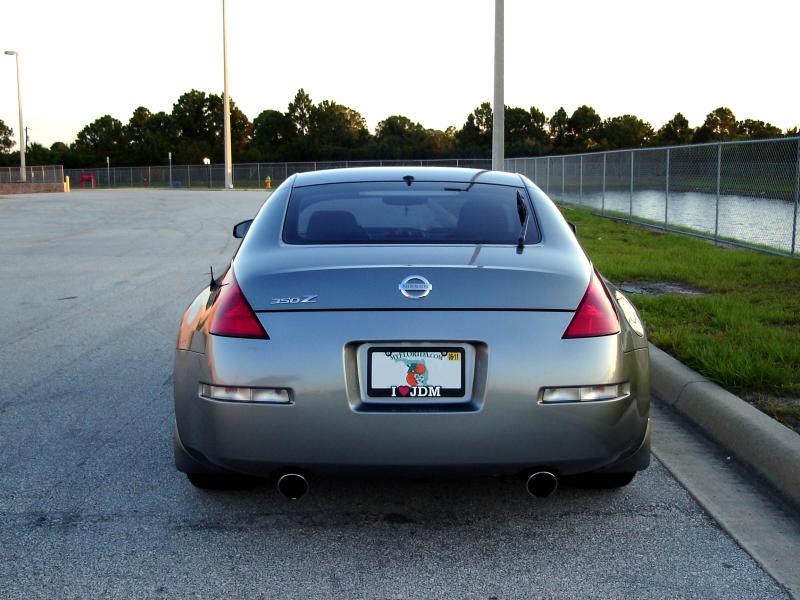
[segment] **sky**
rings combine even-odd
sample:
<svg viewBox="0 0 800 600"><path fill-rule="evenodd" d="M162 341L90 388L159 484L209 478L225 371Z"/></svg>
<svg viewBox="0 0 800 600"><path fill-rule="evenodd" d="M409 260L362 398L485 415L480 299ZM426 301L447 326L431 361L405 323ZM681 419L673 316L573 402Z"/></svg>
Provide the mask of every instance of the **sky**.
<svg viewBox="0 0 800 600"><path fill-rule="evenodd" d="M800 124L797 31L800 15L799 0L661 0L505 0L505 105L538 108L550 117L561 105L570 113L581 104L589 104L604 118L628 113L637 115L658 128L680 110L697 127L716 106L729 106L738 118L764 119L784 129ZM360 111L371 130L386 116L400 113L430 128L460 127L474 107L492 99L494 0L228 0L228 55L230 96L252 121L265 108L284 111L301 86L315 102L330 99ZM137 106L169 112L179 95L193 88L211 93L222 92L222 0L2 0L0 45L19 52L24 116L31 140L47 146L56 141L72 142L82 127L106 113L126 123ZM0 54L0 118L16 132L18 120L14 57Z"/></svg>

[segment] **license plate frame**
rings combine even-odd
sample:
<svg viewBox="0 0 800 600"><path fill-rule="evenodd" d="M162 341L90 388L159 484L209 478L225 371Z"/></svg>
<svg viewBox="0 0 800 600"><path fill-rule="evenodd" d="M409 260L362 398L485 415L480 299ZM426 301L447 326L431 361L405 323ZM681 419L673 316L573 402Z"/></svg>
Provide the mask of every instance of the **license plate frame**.
<svg viewBox="0 0 800 600"><path fill-rule="evenodd" d="M367 351L367 398L402 403L435 402L440 399L452 401L456 399L466 399L466 349L462 346L396 346L383 345L370 347ZM451 385L442 385L433 380L429 385L426 377L435 373L439 380L449 384L457 373L458 387ZM409 380L402 381L402 367L407 370L406 377L414 376L417 384L411 385ZM423 372L412 372L412 364L423 363ZM396 381L396 385L392 385L386 378ZM457 365L448 365L444 363L457 362ZM437 365L435 369L431 373L431 365ZM381 364L376 365L375 355ZM387 374L390 369L393 373L391 377ZM376 382L375 376L382 380ZM393 362L397 367L391 367Z"/></svg>

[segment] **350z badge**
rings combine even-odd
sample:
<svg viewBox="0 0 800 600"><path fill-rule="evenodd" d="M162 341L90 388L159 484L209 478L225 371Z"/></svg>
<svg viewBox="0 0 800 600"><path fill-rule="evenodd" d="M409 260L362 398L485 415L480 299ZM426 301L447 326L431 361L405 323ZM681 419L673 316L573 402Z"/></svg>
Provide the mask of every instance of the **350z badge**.
<svg viewBox="0 0 800 600"><path fill-rule="evenodd" d="M274 305L292 304L307 303L317 303L318 294L307 294L300 297L291 297L271 298L271 304Z"/></svg>

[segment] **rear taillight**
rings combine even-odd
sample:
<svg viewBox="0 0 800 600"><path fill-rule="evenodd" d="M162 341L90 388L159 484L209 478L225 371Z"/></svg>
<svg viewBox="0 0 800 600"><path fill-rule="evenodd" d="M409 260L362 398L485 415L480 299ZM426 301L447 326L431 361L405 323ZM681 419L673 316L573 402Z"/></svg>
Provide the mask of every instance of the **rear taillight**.
<svg viewBox="0 0 800 600"><path fill-rule="evenodd" d="M577 338L603 336L615 334L620 332L618 316L606 288L598 274L593 270L589 285L567 329L562 338Z"/></svg>
<svg viewBox="0 0 800 600"><path fill-rule="evenodd" d="M211 323L210 333L214 335L243 338L270 339L243 294L231 270L230 269L222 282Z"/></svg>

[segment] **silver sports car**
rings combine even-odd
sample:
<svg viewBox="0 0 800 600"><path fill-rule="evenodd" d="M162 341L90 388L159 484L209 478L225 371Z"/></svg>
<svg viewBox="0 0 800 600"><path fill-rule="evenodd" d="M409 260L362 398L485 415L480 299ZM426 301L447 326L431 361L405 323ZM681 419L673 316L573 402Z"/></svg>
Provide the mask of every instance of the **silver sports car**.
<svg viewBox="0 0 800 600"><path fill-rule="evenodd" d="M552 494L560 477L584 474L601 486L623 486L650 463L649 360L645 333L634 306L595 270L554 202L520 174L463 169L398 167L331 170L292 175L268 198L254 219L234 226L233 235L243 240L226 273L203 290L186 310L179 328L174 373L176 466L198 487L224 486L245 476L275 477L284 496L300 498L314 473L356 472L521 475L529 492L537 497Z"/></svg>

